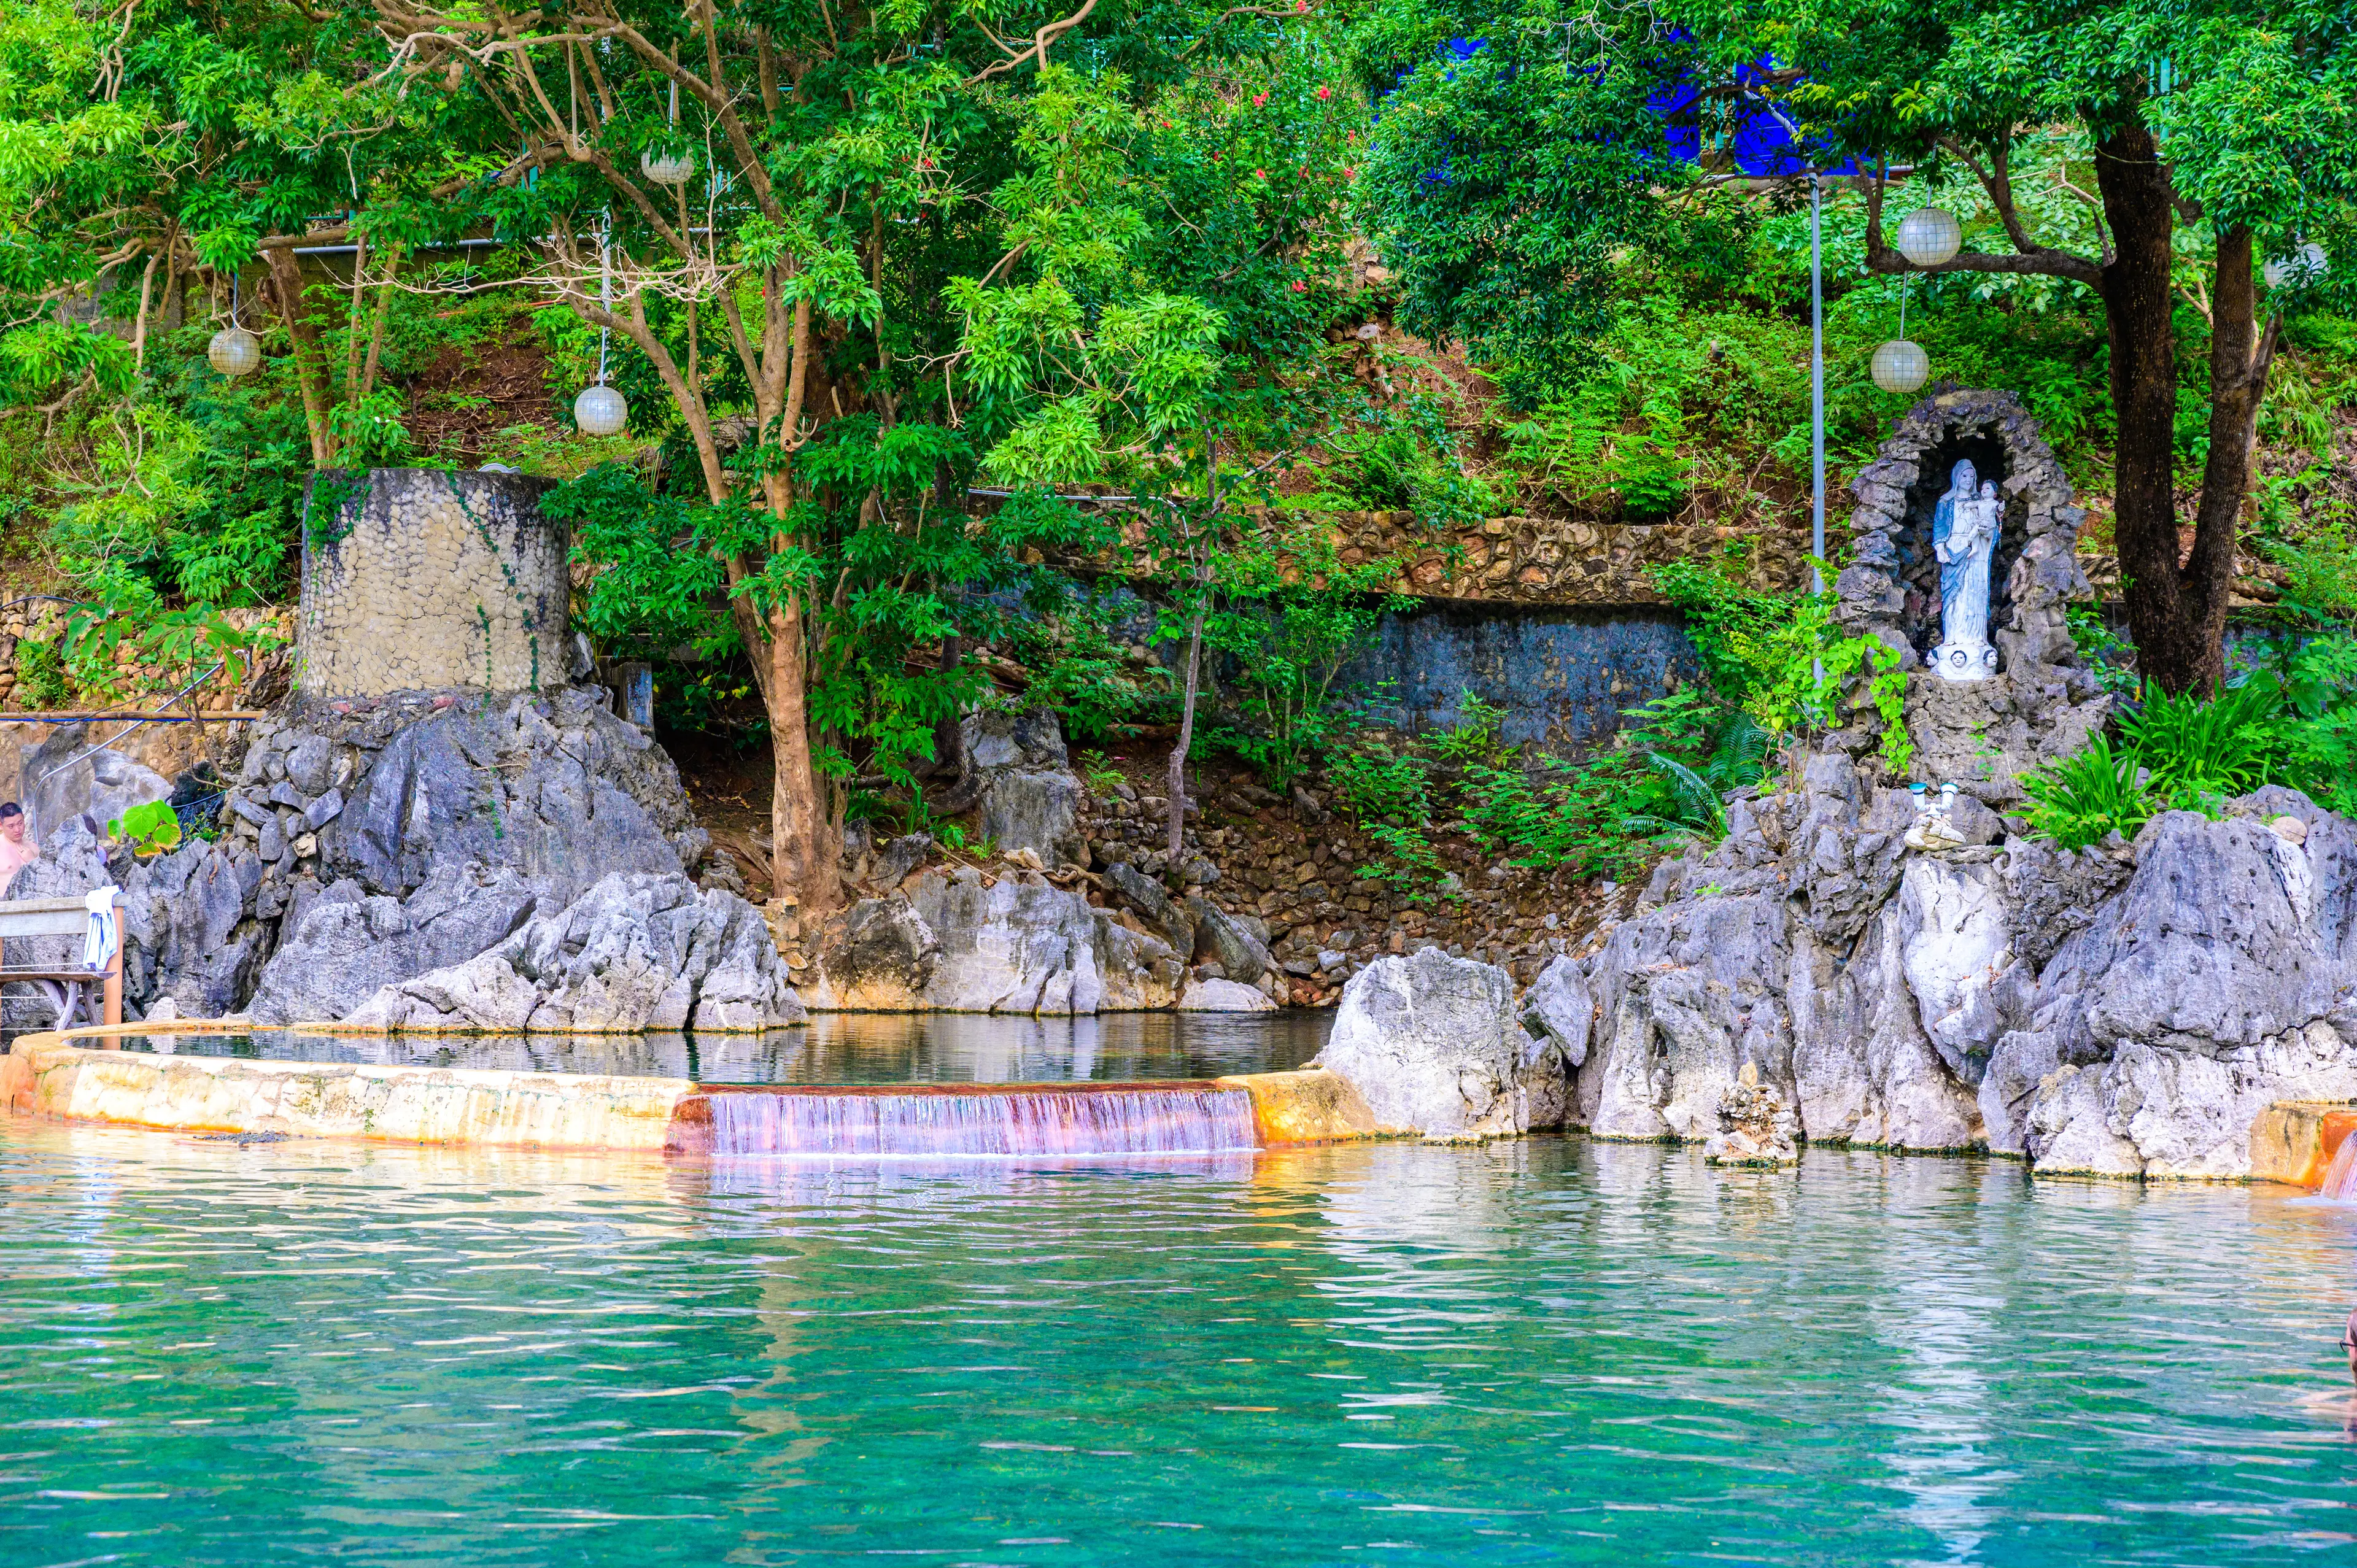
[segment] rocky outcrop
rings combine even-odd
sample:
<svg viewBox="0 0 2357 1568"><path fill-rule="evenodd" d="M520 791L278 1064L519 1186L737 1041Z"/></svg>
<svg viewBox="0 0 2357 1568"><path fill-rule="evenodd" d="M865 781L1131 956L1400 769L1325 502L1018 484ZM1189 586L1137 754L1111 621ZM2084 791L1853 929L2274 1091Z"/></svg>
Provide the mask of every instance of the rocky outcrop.
<svg viewBox="0 0 2357 1568"><path fill-rule="evenodd" d="M355 879L334 883L286 917L281 945L267 963L248 1012L256 1024L272 1026L342 1020L384 987L467 961L514 933L537 908L537 895L515 872L470 865L438 867L407 900L366 893Z"/></svg>
<svg viewBox="0 0 2357 1568"><path fill-rule="evenodd" d="M507 866L545 897L566 905L612 872L662 874L692 869L707 849L671 762L645 734L608 712L600 690L565 688L485 700L480 694L307 705L256 735L230 803L265 861L314 861L323 879L356 880L367 892L402 897L420 887L437 865Z"/></svg>
<svg viewBox="0 0 2357 1568"><path fill-rule="evenodd" d="M535 916L510 937L468 961L382 987L347 1020L354 1026L393 1029L619 1033L677 1028L736 1033L790 1026L804 1019L759 912L730 894L701 891L683 875L614 873L561 912Z"/></svg>
<svg viewBox="0 0 2357 1568"><path fill-rule="evenodd" d="M221 795L218 841L191 838L170 854L141 860L94 837L83 819L70 819L49 835L18 897L76 895L110 881L123 891L125 1011L135 1017L167 999L182 1017L221 1017L254 1003L272 1017L290 1021L339 1019L385 984L468 960L512 931L532 909L564 910L609 874L675 875L702 858L707 846L667 756L608 710L602 690L567 687L540 693L414 693L353 702L302 702L257 725L236 780Z"/></svg>
<svg viewBox="0 0 2357 1568"><path fill-rule="evenodd" d="M1002 852L1030 850L1048 870L1089 864L1088 843L1079 825L1082 800L1082 786L1071 770L1060 725L1052 711L1038 708L1013 712L987 707L964 717L961 733L966 767L952 807L961 810L969 797L978 804L980 832Z"/></svg>
<svg viewBox="0 0 2357 1568"><path fill-rule="evenodd" d="M2137 838L2134 877L2058 950L2042 978L2026 1025L1998 1040L1991 1073L1992 1146L2020 1148L2038 1168L2111 1175L2233 1177L2249 1174L2251 1123L2272 1101L2357 1099L2357 829L2290 790L2270 788L2237 804L2246 814L2218 822L2179 811L2156 818Z"/></svg>
<svg viewBox="0 0 2357 1568"><path fill-rule="evenodd" d="M86 815L100 830L131 808L168 798L173 789L169 779L115 750L94 742L88 724L77 723L58 727L24 758L20 789L29 831L38 842L44 842L71 819Z"/></svg>
<svg viewBox="0 0 2357 1568"><path fill-rule="evenodd" d="M1722 1100L1718 1108L1718 1128L1703 1144L1706 1163L1727 1165L1778 1167L1797 1163L1796 1117L1774 1087L1760 1083L1755 1065L1748 1063L1740 1069L1736 1086Z"/></svg>
<svg viewBox="0 0 2357 1568"><path fill-rule="evenodd" d="M1175 1005L1179 1012L1254 1013L1275 1011L1277 1004L1258 989L1232 981L1218 978L1189 979Z"/></svg>
<svg viewBox="0 0 2357 1568"><path fill-rule="evenodd" d="M2357 1097L2357 832L2289 790L2269 789L2231 805L2224 822L2179 811L2154 820L2132 846L2067 854L2023 837L1909 849L1910 802L1836 754L1808 757L1797 789L1733 804L1730 836L1713 851L1662 866L1645 900L1584 966L1598 1019L1577 1077L1574 1118L1601 1136L1707 1140L1725 1131L1721 1111L1748 1072L1791 1105L1808 1140L1919 1150L1983 1147L2028 1156L2038 1169L2160 1176L2247 1175L2251 1121L2272 1099Z"/></svg>
<svg viewBox="0 0 2357 1568"><path fill-rule="evenodd" d="M1426 948L1412 955L1380 958L1348 982L1327 1043L1313 1063L1347 1080L1365 1101L1383 1130L1437 1137L1515 1134L1546 1122L1534 1121L1533 1103L1560 1102L1562 1058L1554 1036L1535 1041L1523 1028L1511 979L1502 970Z"/></svg>
<svg viewBox="0 0 2357 1568"><path fill-rule="evenodd" d="M1184 972L1177 956L1160 938L1130 927L1034 872L1012 873L989 879L969 867L921 875L908 888L854 905L820 940L808 1000L818 1010L940 1011L1060 1015L1168 1008L1177 998Z"/></svg>

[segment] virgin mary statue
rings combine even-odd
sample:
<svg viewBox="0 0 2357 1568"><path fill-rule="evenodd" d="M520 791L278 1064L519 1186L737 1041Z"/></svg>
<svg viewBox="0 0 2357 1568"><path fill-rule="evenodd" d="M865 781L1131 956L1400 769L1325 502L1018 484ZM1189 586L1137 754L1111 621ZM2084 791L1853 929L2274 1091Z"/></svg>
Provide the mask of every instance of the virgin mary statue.
<svg viewBox="0 0 2357 1568"><path fill-rule="evenodd" d="M1987 639L1990 570L1999 529L2000 507L1994 483L1980 481L1975 465L1967 458L1953 465L1951 486L1937 502L1932 538L1940 569L1943 637L1932 659L1940 676L1954 682L1982 681L1996 671L1996 654Z"/></svg>

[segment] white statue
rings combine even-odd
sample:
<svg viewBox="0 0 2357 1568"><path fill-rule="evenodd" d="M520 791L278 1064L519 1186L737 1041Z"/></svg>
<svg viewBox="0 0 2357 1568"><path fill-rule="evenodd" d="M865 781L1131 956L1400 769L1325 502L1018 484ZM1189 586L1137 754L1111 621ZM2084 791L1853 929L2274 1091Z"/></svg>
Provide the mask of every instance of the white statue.
<svg viewBox="0 0 2357 1568"><path fill-rule="evenodd" d="M1935 555L1940 564L1943 638L1931 657L1940 676L1953 682L1982 681L1996 672L1996 652L1986 638L1990 608L1989 578L2001 521L2001 506L1993 482L1979 481L1975 467L1968 458L1953 465L1951 488L1938 501L1932 532Z"/></svg>

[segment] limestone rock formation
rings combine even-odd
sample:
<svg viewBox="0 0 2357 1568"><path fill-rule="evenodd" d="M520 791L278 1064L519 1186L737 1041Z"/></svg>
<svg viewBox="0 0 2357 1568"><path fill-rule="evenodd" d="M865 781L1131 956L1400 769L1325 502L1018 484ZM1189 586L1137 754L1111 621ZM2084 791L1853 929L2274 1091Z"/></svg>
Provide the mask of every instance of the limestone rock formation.
<svg viewBox="0 0 2357 1568"><path fill-rule="evenodd" d="M44 842L74 817L87 816L99 830L131 808L168 798L173 787L162 775L115 750L95 744L106 735L91 737L87 723L58 726L24 759L22 768L22 803L32 836Z"/></svg>
<svg viewBox="0 0 2357 1568"><path fill-rule="evenodd" d="M1176 1003L1176 1010L1182 1012L1254 1013L1275 1011L1277 1004L1258 989L1234 981L1218 978L1189 979Z"/></svg>
<svg viewBox="0 0 2357 1568"><path fill-rule="evenodd" d="M1794 1135L1798 1121L1777 1090L1760 1081L1755 1065L1747 1063L1738 1075L1737 1085L1719 1102L1717 1129L1704 1144L1706 1163L1727 1165L1779 1167L1798 1163L1799 1155Z"/></svg>
<svg viewBox="0 0 2357 1568"><path fill-rule="evenodd" d="M2291 791L2272 789L2230 805L2223 822L2179 811L2156 819L2129 848L2067 853L2022 838L1919 852L1905 847L1909 800L1835 754L1808 757L1795 789L1733 803L1730 837L1708 853L1663 865L1645 900L1584 966L1598 1024L1577 1071L1574 1119L1603 1136L1706 1140L1721 1131L1719 1111L1748 1069L1791 1104L1810 1140L1927 1150L1983 1146L2029 1156L2036 1168L2120 1175L2233 1176L2248 1173L2251 1120L2272 1099L2357 1096L2357 831Z"/></svg>
<svg viewBox="0 0 2357 1568"><path fill-rule="evenodd" d="M608 875L565 909L533 917L506 940L468 961L384 986L349 1017L352 1025L398 1029L618 1033L675 1028L738 1032L786 1026L805 1019L760 913L730 894L701 891L683 875L617 873Z"/></svg>
<svg viewBox="0 0 2357 1568"><path fill-rule="evenodd" d="M1088 843L1079 826L1082 786L1071 771L1059 722L1051 710L1038 708L1014 712L986 708L965 716L961 727L967 770L956 791L957 799L942 810L962 810L968 797L978 801L981 833L1005 852L1030 850L1049 871L1071 865L1088 865Z"/></svg>
<svg viewBox="0 0 2357 1568"><path fill-rule="evenodd" d="M248 1013L258 1025L338 1021L355 1012L381 989L438 970L464 963L514 933L537 908L537 895L513 870L470 865L438 866L407 900L364 893L358 880L337 881L285 918L280 945L264 968Z"/></svg>
<svg viewBox="0 0 2357 1568"><path fill-rule="evenodd" d="M1439 1137L1512 1134L1531 1129L1534 1100L1546 1101L1549 1077L1559 1085L1560 1047L1554 1041L1534 1042L1522 1027L1511 980L1502 970L1426 947L1412 955L1382 957L1349 981L1325 1047L1313 1063L1349 1081L1366 1101L1377 1122L1386 1130Z"/></svg>
<svg viewBox="0 0 2357 1568"><path fill-rule="evenodd" d="M325 878L357 880L369 893L402 897L422 886L436 866L472 863L510 867L544 897L565 905L613 871L664 874L692 868L707 849L670 760L642 732L608 713L599 690L569 687L541 694L406 696L372 704L307 703L258 727L229 804L266 861L313 860Z"/></svg>
<svg viewBox="0 0 2357 1568"><path fill-rule="evenodd" d="M809 1003L821 1010L941 1011L1058 1015L1168 1008L1177 998L1183 973L1178 957L1160 939L1131 929L1034 872L1006 874L986 882L980 871L968 867L920 875L908 890L858 902L820 940Z"/></svg>

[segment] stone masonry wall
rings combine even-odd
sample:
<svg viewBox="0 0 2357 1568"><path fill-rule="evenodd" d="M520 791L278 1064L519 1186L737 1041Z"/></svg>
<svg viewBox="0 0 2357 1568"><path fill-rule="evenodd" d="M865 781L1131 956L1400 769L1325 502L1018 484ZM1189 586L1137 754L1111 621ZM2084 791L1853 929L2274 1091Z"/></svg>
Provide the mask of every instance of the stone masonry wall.
<svg viewBox="0 0 2357 1568"><path fill-rule="evenodd" d="M395 692L468 687L505 692L546 689L565 683L569 533L564 524L543 517L536 502L549 483L512 473L376 468L364 473L315 476L307 498L295 685L304 694L320 697L375 696Z"/></svg>

